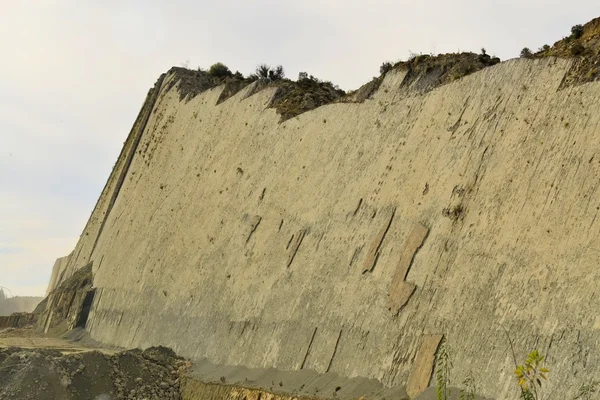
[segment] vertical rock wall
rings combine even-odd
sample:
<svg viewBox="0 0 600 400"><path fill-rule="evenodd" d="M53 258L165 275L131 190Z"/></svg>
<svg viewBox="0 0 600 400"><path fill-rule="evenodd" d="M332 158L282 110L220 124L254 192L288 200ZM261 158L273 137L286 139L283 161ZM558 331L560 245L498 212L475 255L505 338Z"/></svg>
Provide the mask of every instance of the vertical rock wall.
<svg viewBox="0 0 600 400"><path fill-rule="evenodd" d="M402 85L405 76L399 71L389 73L373 97L359 104L330 104L281 123L275 110L268 108L275 88L255 92L252 85L217 105L222 86L181 101L172 73L151 94L69 263L68 273L92 261L96 293L87 327L94 339L122 346L165 345L188 357L205 357L215 363L296 370L333 371L345 377L373 377L387 386L407 384L413 395L428 384L437 345L443 336L454 357L453 381L460 382L471 371L482 394L499 399L514 398L513 361L504 329L512 336L518 357L536 347L546 354L552 375L547 388L558 399L573 397L582 383L600 375L598 300L600 249L598 234L600 147L600 83L558 89L572 62L550 58L541 60L514 60L498 64L424 94Z"/></svg>

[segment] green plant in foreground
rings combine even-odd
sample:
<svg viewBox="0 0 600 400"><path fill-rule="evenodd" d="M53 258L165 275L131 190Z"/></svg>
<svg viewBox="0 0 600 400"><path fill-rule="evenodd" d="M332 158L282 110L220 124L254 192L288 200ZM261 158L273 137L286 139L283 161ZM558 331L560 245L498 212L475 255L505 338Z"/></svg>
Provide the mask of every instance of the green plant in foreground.
<svg viewBox="0 0 600 400"><path fill-rule="evenodd" d="M515 364L515 373L520 391L520 400L542 400L541 393L543 379L547 381L547 376L550 371L544 367L545 356L540 354L538 350L534 350L529 353L523 363L518 365L516 358L512 340L508 331L504 329L506 333ZM453 366L451 358L451 352L444 337L437 348L435 363L436 400L450 400L450 372ZM459 393L458 400L475 400L476 392L475 379L470 371L463 383ZM594 394L600 392L600 381L593 381L580 387L579 395L572 400L592 400Z"/></svg>
<svg viewBox="0 0 600 400"><path fill-rule="evenodd" d="M521 398L524 400L538 400L541 398L539 393L542 387L542 379L546 381L549 370L541 366L546 356L541 355L538 350L534 350L529 353L523 364L516 366L515 375L518 380L518 384L521 390Z"/></svg>
<svg viewBox="0 0 600 400"><path fill-rule="evenodd" d="M450 358L450 352L444 338L439 346L436 359L437 368L436 373L436 388L437 400L448 400L450 392L449 390L450 380L450 371L452 367L452 362Z"/></svg>
<svg viewBox="0 0 600 400"><path fill-rule="evenodd" d="M476 390L475 381L471 373L469 373L469 374L465 379L463 382L463 387L460 391L459 398L459 400L475 400L475 396Z"/></svg>

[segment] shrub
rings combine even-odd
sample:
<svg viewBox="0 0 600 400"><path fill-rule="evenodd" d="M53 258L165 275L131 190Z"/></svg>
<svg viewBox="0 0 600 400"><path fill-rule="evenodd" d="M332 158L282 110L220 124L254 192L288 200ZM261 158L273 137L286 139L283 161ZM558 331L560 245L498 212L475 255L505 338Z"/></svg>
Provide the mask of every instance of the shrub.
<svg viewBox="0 0 600 400"><path fill-rule="evenodd" d="M463 382L463 388L460 389L459 396L459 400L475 400L476 396L476 390L475 381L471 373L467 377Z"/></svg>
<svg viewBox="0 0 600 400"><path fill-rule="evenodd" d="M272 81L283 79L285 76L284 67L283 69L282 65L277 65L274 69L270 69L269 74L269 79L274 80Z"/></svg>
<svg viewBox="0 0 600 400"><path fill-rule="evenodd" d="M284 79L285 75L283 67L279 65L273 68L266 64L259 64L256 69L256 75L260 78L265 79L269 79L273 81Z"/></svg>
<svg viewBox="0 0 600 400"><path fill-rule="evenodd" d="M544 367L545 356L540 354L538 350L531 351L521 365L517 365L517 360L514 350L513 343L507 330L505 330L513 357L515 365L515 369L514 373L517 379L521 400L541 400L542 382L546 380L550 371ZM445 338L442 338L437 350L435 358L435 368L436 400L450 400L450 375L453 364L451 357L451 352ZM475 400L476 386L475 379L470 371L463 383L463 387L459 390L458 400ZM581 386L578 396L573 400L591 400L600 387L600 381L595 380Z"/></svg>
<svg viewBox="0 0 600 400"><path fill-rule="evenodd" d="M430 58L432 57L428 54L421 54L419 55L413 59L412 63L415 65L417 65L420 63L424 62Z"/></svg>
<svg viewBox="0 0 600 400"><path fill-rule="evenodd" d="M306 72L299 72L298 80L300 81L301 80L308 79L308 73Z"/></svg>
<svg viewBox="0 0 600 400"><path fill-rule="evenodd" d="M208 75L219 78L229 77L233 76L233 74L227 66L220 62L217 62L210 67L208 71Z"/></svg>
<svg viewBox="0 0 600 400"><path fill-rule="evenodd" d="M437 351L436 360L436 372L435 376L436 384L436 400L448 400L450 393L449 387L450 385L450 372L452 368L452 362L450 358L450 353L445 339L442 339Z"/></svg>
<svg viewBox="0 0 600 400"><path fill-rule="evenodd" d="M393 66L391 62L389 62L385 61L387 62L383 62L379 70L381 75L383 75L385 74L393 68Z"/></svg>
<svg viewBox="0 0 600 400"><path fill-rule="evenodd" d="M574 39L578 39L583 35L584 29L582 25L578 24L579 25L576 25L571 28L571 37Z"/></svg>
<svg viewBox="0 0 600 400"><path fill-rule="evenodd" d="M532 58L533 55L530 49L526 47L521 50L520 55L521 58Z"/></svg>
<svg viewBox="0 0 600 400"><path fill-rule="evenodd" d="M491 60L491 56L486 53L484 48L483 50L482 48L482 53L478 55L478 58L480 62L487 65L490 61Z"/></svg>
<svg viewBox="0 0 600 400"><path fill-rule="evenodd" d="M413 61L420 55L409 50L409 59L408 57L407 62L411 63Z"/></svg>
<svg viewBox="0 0 600 400"><path fill-rule="evenodd" d="M259 64L256 68L255 73L256 71L256 74L259 78L268 79L269 72L270 68L268 65L264 64Z"/></svg>
<svg viewBox="0 0 600 400"><path fill-rule="evenodd" d="M237 72L233 75L236 79L240 79L240 80L244 79L244 78L243 74L238 71L235 71Z"/></svg>
<svg viewBox="0 0 600 400"><path fill-rule="evenodd" d="M521 392L521 398L524 400L538 400L541 398L540 391L542 387L542 379L546 380L549 370L543 367L542 366L545 356L542 355L536 350L531 351L522 365L516 365L515 373Z"/></svg>
<svg viewBox="0 0 600 400"><path fill-rule="evenodd" d="M580 43L576 43L570 48L571 55L576 56L582 54L585 50L585 49Z"/></svg>

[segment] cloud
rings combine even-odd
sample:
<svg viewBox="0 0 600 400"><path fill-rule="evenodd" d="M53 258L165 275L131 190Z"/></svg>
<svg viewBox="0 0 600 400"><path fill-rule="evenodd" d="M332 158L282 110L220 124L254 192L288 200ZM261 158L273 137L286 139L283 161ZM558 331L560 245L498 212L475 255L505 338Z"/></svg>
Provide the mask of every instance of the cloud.
<svg viewBox="0 0 600 400"><path fill-rule="evenodd" d="M206 67L219 60L235 70L250 74L258 63L282 64L291 78L304 71L348 89L355 89L378 74L380 62L406 58L410 52L434 53L486 49L504 59L515 57L524 46L534 49L553 42L568 34L571 26L594 18L597 10L597 1L571 1L568 8L559 0L509 0L501 2L470 0L417 2L384 0L367 2L352 0L310 0L291 2L270 0L218 2L139 0L94 2L75 0L8 1L3 6L3 22L0 26L0 45L3 61L0 65L0 244L0 285L7 285L19 294L43 294L55 258L68 254L72 249L101 191L148 90L162 72L187 60L194 66Z"/></svg>

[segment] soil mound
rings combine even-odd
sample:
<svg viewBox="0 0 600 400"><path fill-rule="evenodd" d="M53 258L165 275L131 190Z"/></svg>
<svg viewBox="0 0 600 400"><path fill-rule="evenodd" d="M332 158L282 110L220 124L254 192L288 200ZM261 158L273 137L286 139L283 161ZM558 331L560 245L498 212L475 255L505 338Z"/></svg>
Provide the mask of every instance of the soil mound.
<svg viewBox="0 0 600 400"><path fill-rule="evenodd" d="M181 399L179 383L181 376L190 363L178 356L170 349L162 347L155 347L145 350L131 350L112 355L108 355L97 351L74 354L62 354L59 350L11 348L0 350L0 399L13 400L77 400L81 399L102 400L138 400Z"/></svg>

